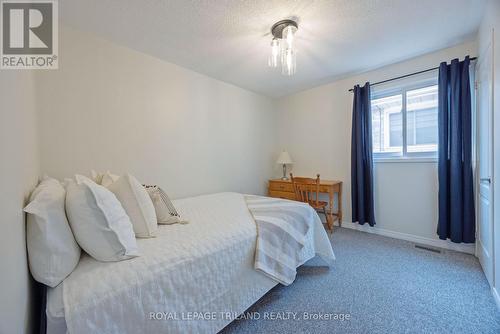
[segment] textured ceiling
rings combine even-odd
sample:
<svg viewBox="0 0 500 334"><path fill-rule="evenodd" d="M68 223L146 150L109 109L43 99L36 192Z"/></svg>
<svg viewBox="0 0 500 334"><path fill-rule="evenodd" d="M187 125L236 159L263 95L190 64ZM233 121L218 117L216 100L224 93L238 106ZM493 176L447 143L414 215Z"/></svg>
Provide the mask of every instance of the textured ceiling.
<svg viewBox="0 0 500 334"><path fill-rule="evenodd" d="M253 91L274 97L278 97L316 86L341 77L406 59L466 41L474 37L480 21L484 5L483 0L363 0L246 0L66 0L58 2L62 21L78 29L95 33L111 41ZM269 31L273 23L284 18L297 18L299 23L297 35L297 75L290 77L282 76L279 71L266 67L271 37Z"/></svg>

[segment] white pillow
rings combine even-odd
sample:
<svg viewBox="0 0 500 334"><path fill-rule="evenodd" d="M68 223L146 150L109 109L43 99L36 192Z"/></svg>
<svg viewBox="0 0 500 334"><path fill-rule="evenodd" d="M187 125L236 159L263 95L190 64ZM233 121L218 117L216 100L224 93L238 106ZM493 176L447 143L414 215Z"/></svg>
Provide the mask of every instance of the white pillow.
<svg viewBox="0 0 500 334"><path fill-rule="evenodd" d="M105 186L106 187L108 186L119 178L119 175L113 174L108 171L104 173L97 172L97 171L92 169L90 173L90 179L96 183L96 184Z"/></svg>
<svg viewBox="0 0 500 334"><path fill-rule="evenodd" d="M66 192L58 180L45 177L31 195L30 202L23 210L28 213L27 222L27 244L30 270L35 280L51 287L55 287L74 270L79 261L81 251L74 237L68 222L65 211L65 202Z"/></svg>
<svg viewBox="0 0 500 334"><path fill-rule="evenodd" d="M138 250L131 222L125 211L113 193L84 176L76 175L77 183L68 181L66 201L66 209L71 227L78 243L89 255L100 261L118 261L127 259L138 256Z"/></svg>
<svg viewBox="0 0 500 334"><path fill-rule="evenodd" d="M103 173L99 173L96 171L92 169L91 172L91 180L98 184L100 184L102 183L102 179L104 174Z"/></svg>
<svg viewBox="0 0 500 334"><path fill-rule="evenodd" d="M131 220L136 237L143 238L155 237L158 228L157 223L157 219L153 203L146 190L136 178L129 174L120 177L107 188L114 193L122 205Z"/></svg>
<svg viewBox="0 0 500 334"><path fill-rule="evenodd" d="M113 174L108 171L102 175L100 184L105 187L108 188L113 182L117 181L120 177L120 176Z"/></svg>

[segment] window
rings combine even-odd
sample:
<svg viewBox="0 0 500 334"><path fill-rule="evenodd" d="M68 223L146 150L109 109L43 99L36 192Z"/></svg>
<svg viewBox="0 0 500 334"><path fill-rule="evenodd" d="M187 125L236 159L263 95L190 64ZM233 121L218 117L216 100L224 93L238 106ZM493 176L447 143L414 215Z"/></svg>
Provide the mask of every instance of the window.
<svg viewBox="0 0 500 334"><path fill-rule="evenodd" d="M426 82L418 84L413 84L373 93L371 100L373 147L374 158L437 158L438 130L438 87L434 79Z"/></svg>

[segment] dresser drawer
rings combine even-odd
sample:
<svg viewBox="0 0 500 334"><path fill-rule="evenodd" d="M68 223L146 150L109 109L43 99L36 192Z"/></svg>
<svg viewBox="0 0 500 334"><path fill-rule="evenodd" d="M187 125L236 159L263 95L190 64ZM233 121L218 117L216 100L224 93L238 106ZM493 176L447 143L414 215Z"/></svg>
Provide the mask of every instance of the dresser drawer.
<svg viewBox="0 0 500 334"><path fill-rule="evenodd" d="M295 194L292 192L288 192L272 190L269 190L269 194L267 194L271 197L287 199L291 200L295 200Z"/></svg>
<svg viewBox="0 0 500 334"><path fill-rule="evenodd" d="M294 193L293 188L291 183L283 182L276 182L270 181L269 184L269 190L272 191L270 190L285 192L289 192Z"/></svg>

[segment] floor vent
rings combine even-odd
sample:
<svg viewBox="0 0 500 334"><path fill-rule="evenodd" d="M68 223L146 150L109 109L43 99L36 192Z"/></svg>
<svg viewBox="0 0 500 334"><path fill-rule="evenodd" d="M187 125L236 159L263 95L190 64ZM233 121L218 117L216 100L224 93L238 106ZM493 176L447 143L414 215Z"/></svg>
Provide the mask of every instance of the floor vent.
<svg viewBox="0 0 500 334"><path fill-rule="evenodd" d="M439 249L437 249L426 246L415 244L415 248L428 251L436 253L441 254L441 250Z"/></svg>

